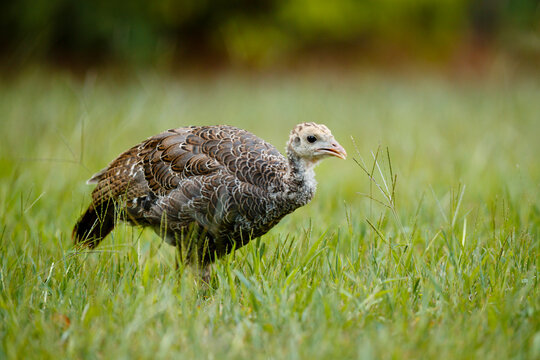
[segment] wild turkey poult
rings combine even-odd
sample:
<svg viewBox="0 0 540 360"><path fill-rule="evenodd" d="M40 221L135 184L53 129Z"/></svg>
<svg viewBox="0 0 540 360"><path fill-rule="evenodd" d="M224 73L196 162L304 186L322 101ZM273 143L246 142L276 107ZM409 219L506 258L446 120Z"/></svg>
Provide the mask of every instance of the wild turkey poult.
<svg viewBox="0 0 540 360"><path fill-rule="evenodd" d="M346 159L346 151L334 138L327 126L313 123L302 123L293 128L287 142L287 159L273 146L248 131L229 126L196 126L172 129L150 138L128 150L91 178L87 183L97 185L92 194L92 202L73 229L74 242L94 248L111 232L119 219L127 221L133 225L150 226L168 243L179 247L181 258L188 262L205 266L222 256L245 245L252 239L262 236L287 215L310 201L316 189L313 167L328 155Z"/></svg>

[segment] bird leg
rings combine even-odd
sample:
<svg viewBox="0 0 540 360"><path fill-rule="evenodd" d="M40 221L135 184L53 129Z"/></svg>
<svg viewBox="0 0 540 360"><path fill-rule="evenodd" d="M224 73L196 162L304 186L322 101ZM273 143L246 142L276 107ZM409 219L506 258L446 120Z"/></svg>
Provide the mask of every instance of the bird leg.
<svg viewBox="0 0 540 360"><path fill-rule="evenodd" d="M212 266L209 264L199 268L199 274L202 281L206 286L210 286L212 273Z"/></svg>

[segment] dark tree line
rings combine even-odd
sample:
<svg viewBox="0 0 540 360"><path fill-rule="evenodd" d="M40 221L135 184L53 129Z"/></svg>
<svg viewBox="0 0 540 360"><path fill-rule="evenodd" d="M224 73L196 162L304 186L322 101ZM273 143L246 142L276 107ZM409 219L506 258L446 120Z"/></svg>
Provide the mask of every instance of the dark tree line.
<svg viewBox="0 0 540 360"><path fill-rule="evenodd" d="M110 60L140 62L205 56L232 62L262 64L271 63L303 51L316 48L338 49L359 47L372 49L390 46L399 46L427 52L449 49L465 37L473 35L488 39L497 39L504 33L516 31L540 33L540 13L539 0L266 0L259 1L243 0L133 0L129 1L99 0L15 0L0 4L0 48L4 58L13 61L32 59L52 59L60 57L78 61L95 62Z"/></svg>

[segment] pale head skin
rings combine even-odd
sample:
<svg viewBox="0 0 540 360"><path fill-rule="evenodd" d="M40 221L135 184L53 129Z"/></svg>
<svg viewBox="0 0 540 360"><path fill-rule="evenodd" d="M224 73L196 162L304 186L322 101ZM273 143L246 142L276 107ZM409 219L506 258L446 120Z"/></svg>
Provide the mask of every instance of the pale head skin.
<svg viewBox="0 0 540 360"><path fill-rule="evenodd" d="M344 148L337 142L329 129L324 125L311 122L299 124L292 129L287 146L287 151L289 155L295 155L308 163L315 164L326 157L333 156L343 159L346 159L347 154Z"/></svg>

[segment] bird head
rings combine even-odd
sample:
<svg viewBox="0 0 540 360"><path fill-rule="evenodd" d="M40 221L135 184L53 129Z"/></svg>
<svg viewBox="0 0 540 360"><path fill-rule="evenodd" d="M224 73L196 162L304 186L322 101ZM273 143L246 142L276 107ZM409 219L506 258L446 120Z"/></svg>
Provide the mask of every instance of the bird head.
<svg viewBox="0 0 540 360"><path fill-rule="evenodd" d="M329 156L334 156L342 159L346 159L347 154L344 148L336 141L331 132L325 125L310 122L299 124L292 129L289 140L287 144L287 150L289 154L294 154L305 161L309 163L315 164L319 161Z"/></svg>

